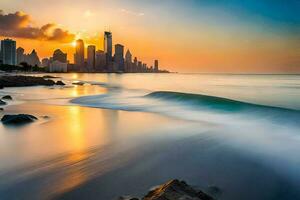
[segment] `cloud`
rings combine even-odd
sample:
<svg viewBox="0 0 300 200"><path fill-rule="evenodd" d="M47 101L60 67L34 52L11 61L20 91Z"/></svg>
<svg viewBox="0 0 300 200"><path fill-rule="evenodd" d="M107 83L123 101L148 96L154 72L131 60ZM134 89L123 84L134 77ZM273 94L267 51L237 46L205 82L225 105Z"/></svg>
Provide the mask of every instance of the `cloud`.
<svg viewBox="0 0 300 200"><path fill-rule="evenodd" d="M56 24L50 23L46 24L41 27L32 26L31 16L22 12L18 12L14 13L4 14L2 10L0 10L0 36L12 37L43 40L52 41L56 41L66 43L73 41L75 37L75 35L66 30L59 28Z"/></svg>
<svg viewBox="0 0 300 200"><path fill-rule="evenodd" d="M130 10L124 9L120 9L120 12L130 15L139 16L143 16L146 15L142 12L135 12Z"/></svg>

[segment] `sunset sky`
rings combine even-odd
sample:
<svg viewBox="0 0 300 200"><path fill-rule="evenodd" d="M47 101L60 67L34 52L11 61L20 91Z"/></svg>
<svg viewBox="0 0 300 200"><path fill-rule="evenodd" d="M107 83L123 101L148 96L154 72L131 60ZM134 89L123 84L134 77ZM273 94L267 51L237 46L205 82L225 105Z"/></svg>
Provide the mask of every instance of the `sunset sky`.
<svg viewBox="0 0 300 200"><path fill-rule="evenodd" d="M180 0L61 0L0 0L0 39L8 37L17 39L17 46L22 46L28 52L35 48L41 58L51 56L54 50L59 48L68 53L68 58L72 63L74 50L72 43L75 39L82 38L86 44L95 44L98 49L103 49L102 43L104 30L111 30L113 34L113 44L120 43L131 50L133 55L151 65L154 59L159 59L160 65L172 71L185 72L222 72L245 73L251 72L258 73L300 73L300 0Z"/></svg>

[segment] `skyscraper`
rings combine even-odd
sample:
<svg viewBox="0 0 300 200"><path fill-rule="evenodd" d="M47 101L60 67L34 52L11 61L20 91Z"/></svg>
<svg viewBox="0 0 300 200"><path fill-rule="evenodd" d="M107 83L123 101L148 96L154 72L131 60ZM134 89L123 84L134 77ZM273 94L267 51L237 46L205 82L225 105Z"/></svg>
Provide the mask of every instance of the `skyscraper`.
<svg viewBox="0 0 300 200"><path fill-rule="evenodd" d="M80 39L76 41L76 52L74 56L75 65L80 68L83 69L84 65L84 44L83 40Z"/></svg>
<svg viewBox="0 0 300 200"><path fill-rule="evenodd" d="M108 63L112 61L112 33L110 32L105 31L104 34L104 51L106 54L106 60Z"/></svg>
<svg viewBox="0 0 300 200"><path fill-rule="evenodd" d="M87 66L89 71L94 71L95 69L95 55L96 47L93 45L89 45L87 49Z"/></svg>
<svg viewBox="0 0 300 200"><path fill-rule="evenodd" d="M97 51L96 52L96 61L95 68L97 72L102 72L104 70L106 63L106 53L105 55L104 51L99 50Z"/></svg>
<svg viewBox="0 0 300 200"><path fill-rule="evenodd" d="M120 44L116 44L115 46L115 50L114 61L117 65L117 70L120 71L124 71L124 46Z"/></svg>
<svg viewBox="0 0 300 200"><path fill-rule="evenodd" d="M1 45L0 60L2 60L2 63L5 64L12 65L16 65L16 41L9 39L5 39L1 41Z"/></svg>
<svg viewBox="0 0 300 200"><path fill-rule="evenodd" d="M125 71L128 72L132 72L132 55L129 49L128 49L125 55Z"/></svg>
<svg viewBox="0 0 300 200"><path fill-rule="evenodd" d="M159 71L159 67L158 60L155 60L154 63L154 72L158 72Z"/></svg>

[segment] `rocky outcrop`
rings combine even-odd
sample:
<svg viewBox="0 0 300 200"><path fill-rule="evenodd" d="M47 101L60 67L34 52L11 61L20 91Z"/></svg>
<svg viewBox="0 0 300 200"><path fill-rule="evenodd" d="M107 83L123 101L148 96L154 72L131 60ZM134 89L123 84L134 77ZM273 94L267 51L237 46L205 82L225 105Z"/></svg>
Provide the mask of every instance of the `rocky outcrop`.
<svg viewBox="0 0 300 200"><path fill-rule="evenodd" d="M6 102L1 100L0 101L0 105L6 105Z"/></svg>
<svg viewBox="0 0 300 200"><path fill-rule="evenodd" d="M11 96L10 95L6 95L1 98L4 100L13 100Z"/></svg>
<svg viewBox="0 0 300 200"><path fill-rule="evenodd" d="M22 75L13 76L3 75L5 76L0 76L0 88L3 87L17 87L32 86L36 86L40 85L47 86L51 86L55 85L55 82L53 80L49 80L42 77L28 76L20 76Z"/></svg>
<svg viewBox="0 0 300 200"><path fill-rule="evenodd" d="M38 119L35 116L26 114L17 114L15 115L4 115L1 120L2 123L6 125L22 125L28 123L33 122Z"/></svg>
<svg viewBox="0 0 300 200"><path fill-rule="evenodd" d="M140 200L213 200L214 198L208 195L201 191L197 190L196 190L187 184L186 182L175 179L168 182L164 184L159 186L150 192L145 196ZM119 200L139 200L138 198L122 197L120 197Z"/></svg>
<svg viewBox="0 0 300 200"><path fill-rule="evenodd" d="M61 81L58 81L57 80L56 85L59 85L64 86L65 84L65 83Z"/></svg>

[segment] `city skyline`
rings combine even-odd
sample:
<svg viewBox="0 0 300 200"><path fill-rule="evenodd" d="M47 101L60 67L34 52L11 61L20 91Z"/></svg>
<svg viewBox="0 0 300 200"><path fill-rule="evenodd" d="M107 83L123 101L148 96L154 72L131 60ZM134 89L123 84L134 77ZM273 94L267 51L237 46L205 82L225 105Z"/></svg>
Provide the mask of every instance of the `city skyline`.
<svg viewBox="0 0 300 200"><path fill-rule="evenodd" d="M300 54L299 49L300 40L299 31L300 17L298 13L300 6L298 1L292 0L287 3L280 1L272 2L266 1L253 2L249 0L241 2L233 0L214 2L216 1L197 1L189 0L184 2L167 0L162 2L156 0L151 3L144 0L109 1L105 0L100 2L94 0L80 1L73 3L69 0L64 0L56 2L30 0L25 4L15 0L8 1L4 0L0 4L1 9L0 20L7 23L7 19L19 19L20 24L10 26L6 23L0 27L0 40L9 37L15 39L25 49L36 49L42 57L49 57L56 47L68 54L68 59L72 62L74 51L72 44L77 39L82 38L87 45L96 45L96 49L105 50L100 45L104 39L102 33L106 30L113 31L115 40L134 51L131 52L147 63L152 62L154 54L163 66L167 66L170 71L187 72L229 72L238 73L242 72L273 73L299 73ZM34 34L28 34L28 27L34 30ZM55 6L57 11L54 16L51 12ZM49 31L53 33L47 35Z"/></svg>

